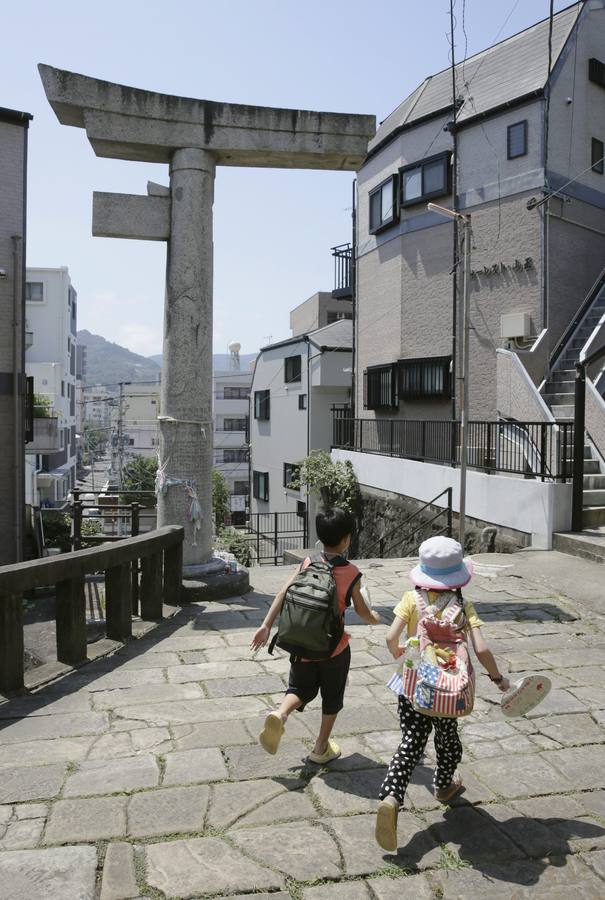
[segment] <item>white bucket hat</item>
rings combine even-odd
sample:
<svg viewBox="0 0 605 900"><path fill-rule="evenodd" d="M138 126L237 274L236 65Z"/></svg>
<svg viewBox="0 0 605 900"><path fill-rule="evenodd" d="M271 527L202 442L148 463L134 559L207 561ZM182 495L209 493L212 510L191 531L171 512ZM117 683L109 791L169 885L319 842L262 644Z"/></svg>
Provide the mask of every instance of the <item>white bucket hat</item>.
<svg viewBox="0 0 605 900"><path fill-rule="evenodd" d="M454 589L462 587L470 581L473 573L473 567L470 559L463 559L463 553L461 545L454 539L442 536L436 536L424 541L419 548L419 564L410 572L410 579L415 586L427 590L439 590Z"/></svg>

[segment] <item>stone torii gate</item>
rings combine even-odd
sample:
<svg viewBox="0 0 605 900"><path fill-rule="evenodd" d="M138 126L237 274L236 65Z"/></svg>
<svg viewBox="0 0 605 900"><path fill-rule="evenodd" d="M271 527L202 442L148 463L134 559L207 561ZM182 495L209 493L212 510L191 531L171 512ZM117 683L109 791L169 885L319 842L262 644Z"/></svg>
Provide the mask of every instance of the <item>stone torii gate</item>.
<svg viewBox="0 0 605 900"><path fill-rule="evenodd" d="M213 457L212 396L212 346L213 196L216 165L356 171L365 157L368 141L375 133L375 117L239 105L166 95L107 82L40 64L39 70L47 97L61 124L84 128L95 153L101 157L170 164L170 188L148 183L148 196L93 192L93 236L168 241L164 321L160 432L160 460L169 486L158 496L158 525L184 524L192 490L196 489L201 511L200 528L188 527L184 549L184 568L189 575L211 571L212 545L211 473Z"/></svg>

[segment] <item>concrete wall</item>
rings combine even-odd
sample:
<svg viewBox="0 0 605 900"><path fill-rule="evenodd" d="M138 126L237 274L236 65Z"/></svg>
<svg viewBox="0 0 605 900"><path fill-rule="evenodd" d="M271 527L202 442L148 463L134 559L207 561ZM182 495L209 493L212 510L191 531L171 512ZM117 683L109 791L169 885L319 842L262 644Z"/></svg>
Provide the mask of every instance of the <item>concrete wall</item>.
<svg viewBox="0 0 605 900"><path fill-rule="evenodd" d="M474 519L523 532L531 536L531 545L543 549L552 549L552 534L556 531L565 531L571 528L571 484L551 483L486 474L469 470L467 474L467 514ZM459 510L459 471L449 467L335 449L331 457L336 460L351 460L360 485L428 502L448 487L453 487L453 509Z"/></svg>
<svg viewBox="0 0 605 900"><path fill-rule="evenodd" d="M518 421L553 422L554 418L516 353L500 348L497 352L497 411L499 417L514 419Z"/></svg>
<svg viewBox="0 0 605 900"><path fill-rule="evenodd" d="M605 458L605 402L591 381L587 378L586 387L585 426L587 431L600 454Z"/></svg>
<svg viewBox="0 0 605 900"><path fill-rule="evenodd" d="M15 284L19 295L19 312L22 307L22 279L20 270L14 271L12 236L17 235L24 238L19 252L24 253L25 198L24 191L26 132L22 126L0 120L0 192L2 213L0 217L0 267L6 271L7 277L0 279L0 533L0 566L20 560L15 534L23 524L24 452L16 454L15 433L23 429L22 412L16 417L13 394L13 299ZM19 352L19 369L23 372Z"/></svg>

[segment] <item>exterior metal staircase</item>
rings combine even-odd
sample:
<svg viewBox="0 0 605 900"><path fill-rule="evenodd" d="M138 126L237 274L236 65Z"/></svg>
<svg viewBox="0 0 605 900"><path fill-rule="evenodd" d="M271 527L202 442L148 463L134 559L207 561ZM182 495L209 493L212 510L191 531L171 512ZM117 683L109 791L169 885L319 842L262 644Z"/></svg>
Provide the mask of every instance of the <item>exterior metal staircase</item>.
<svg viewBox="0 0 605 900"><path fill-rule="evenodd" d="M580 352L605 313L605 280L603 272L575 320L567 331L559 345L561 351L549 376L542 387L541 392L544 400L556 421L573 421L574 415L575 363L579 361ZM605 465L587 437L584 449L583 520L584 528L605 525ZM574 449L570 445L568 451L570 460Z"/></svg>

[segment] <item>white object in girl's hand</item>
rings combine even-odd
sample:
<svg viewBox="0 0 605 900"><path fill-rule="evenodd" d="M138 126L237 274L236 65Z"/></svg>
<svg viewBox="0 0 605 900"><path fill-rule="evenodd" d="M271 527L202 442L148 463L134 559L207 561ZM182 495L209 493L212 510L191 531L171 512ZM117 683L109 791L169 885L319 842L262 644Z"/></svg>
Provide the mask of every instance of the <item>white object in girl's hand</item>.
<svg viewBox="0 0 605 900"><path fill-rule="evenodd" d="M508 717L517 717L525 715L543 701L551 689L551 682L548 677L541 675L528 675L516 682L503 696L501 700L501 708L504 715Z"/></svg>
<svg viewBox="0 0 605 900"><path fill-rule="evenodd" d="M365 604L369 610L372 610L372 603L370 593L368 587L364 584L360 589L360 593Z"/></svg>

